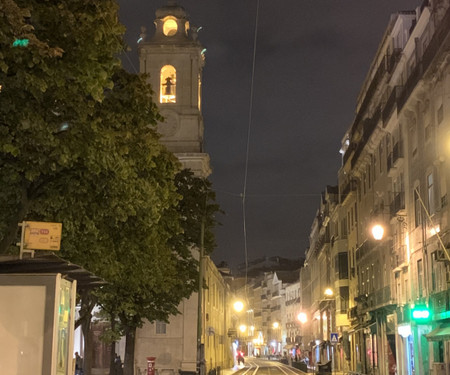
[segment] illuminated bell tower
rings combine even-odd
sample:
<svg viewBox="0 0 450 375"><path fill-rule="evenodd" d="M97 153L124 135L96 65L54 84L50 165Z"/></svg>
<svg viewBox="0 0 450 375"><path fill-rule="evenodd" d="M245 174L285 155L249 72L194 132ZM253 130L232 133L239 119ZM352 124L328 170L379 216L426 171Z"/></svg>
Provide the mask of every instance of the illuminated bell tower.
<svg viewBox="0 0 450 375"><path fill-rule="evenodd" d="M158 125L158 131L162 136L161 141L169 150L175 154L184 167L192 170L196 176L207 177L211 172L208 154L203 152L203 137L204 129L201 108L201 95L202 69L204 65L204 59L203 48L197 39L197 28L190 28L188 16L183 7L177 5L175 1L168 0L167 5L157 9L155 23L156 31L148 41L142 33L139 45L140 72L150 74L149 82L154 90L154 100L158 105L161 113L165 120Z"/></svg>

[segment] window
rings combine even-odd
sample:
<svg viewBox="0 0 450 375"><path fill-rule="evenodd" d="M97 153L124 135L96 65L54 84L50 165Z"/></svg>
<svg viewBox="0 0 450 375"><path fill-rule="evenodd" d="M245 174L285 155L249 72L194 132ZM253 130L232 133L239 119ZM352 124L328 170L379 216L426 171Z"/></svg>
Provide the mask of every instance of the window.
<svg viewBox="0 0 450 375"><path fill-rule="evenodd" d="M422 259L419 259L417 262L417 267L418 285L418 296L420 299L423 295L423 263Z"/></svg>
<svg viewBox="0 0 450 375"><path fill-rule="evenodd" d="M377 155L375 152L372 156L373 168L374 168L373 179L375 183L377 176Z"/></svg>
<svg viewBox="0 0 450 375"><path fill-rule="evenodd" d="M339 287L340 301L341 306L340 307L341 311L347 311L349 307L349 287Z"/></svg>
<svg viewBox="0 0 450 375"><path fill-rule="evenodd" d="M345 218L341 221L341 238L347 238L347 222Z"/></svg>
<svg viewBox="0 0 450 375"><path fill-rule="evenodd" d="M429 141L431 139L432 133L432 129L431 124L428 124L425 128L425 141Z"/></svg>
<svg viewBox="0 0 450 375"><path fill-rule="evenodd" d="M172 36L176 34L178 29L178 27L176 19L172 17L166 17L163 22L163 32L165 36Z"/></svg>
<svg viewBox="0 0 450 375"><path fill-rule="evenodd" d="M421 205L419 195L419 191L417 186L416 189L414 191L414 200L415 220L415 227L417 227L422 224L421 213Z"/></svg>
<svg viewBox="0 0 450 375"><path fill-rule="evenodd" d="M162 67L160 75L160 103L176 103L176 71L174 67L170 65L165 65L167 66Z"/></svg>
<svg viewBox="0 0 450 375"><path fill-rule="evenodd" d="M336 268L338 271L339 278L340 280L344 279L348 279L348 255L346 252L342 252L337 255L336 260L338 264L336 264Z"/></svg>
<svg viewBox="0 0 450 375"><path fill-rule="evenodd" d="M363 176L363 192L365 196L366 193L366 188L367 184L366 173L364 173Z"/></svg>
<svg viewBox="0 0 450 375"><path fill-rule="evenodd" d="M380 142L378 150L379 158L379 173L381 174L383 171L382 159L383 151L383 142Z"/></svg>
<svg viewBox="0 0 450 375"><path fill-rule="evenodd" d="M198 76L198 109L201 110L201 109L202 87L201 77L199 73Z"/></svg>
<svg viewBox="0 0 450 375"><path fill-rule="evenodd" d="M437 112L437 121L438 125L441 124L441 123L443 119L443 104L441 104L438 109Z"/></svg>
<svg viewBox="0 0 450 375"><path fill-rule="evenodd" d="M155 322L156 330L156 334L166 334L166 323L161 321L157 321Z"/></svg>
<svg viewBox="0 0 450 375"><path fill-rule="evenodd" d="M418 145L418 134L417 127L415 121L414 121L412 126L411 129L411 140L412 150L412 154L413 158L415 155L416 157Z"/></svg>
<svg viewBox="0 0 450 375"><path fill-rule="evenodd" d="M434 190L433 173L430 173L427 177L427 183L428 203L428 211L430 215L434 214L435 212L435 207Z"/></svg>

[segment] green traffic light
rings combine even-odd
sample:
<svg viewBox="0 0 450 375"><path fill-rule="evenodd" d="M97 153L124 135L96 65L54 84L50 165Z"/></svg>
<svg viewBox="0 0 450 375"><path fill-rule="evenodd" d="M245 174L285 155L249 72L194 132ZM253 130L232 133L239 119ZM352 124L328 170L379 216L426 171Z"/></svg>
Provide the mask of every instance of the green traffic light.
<svg viewBox="0 0 450 375"><path fill-rule="evenodd" d="M29 43L29 39L15 39L15 41L13 43L13 47L27 47Z"/></svg>

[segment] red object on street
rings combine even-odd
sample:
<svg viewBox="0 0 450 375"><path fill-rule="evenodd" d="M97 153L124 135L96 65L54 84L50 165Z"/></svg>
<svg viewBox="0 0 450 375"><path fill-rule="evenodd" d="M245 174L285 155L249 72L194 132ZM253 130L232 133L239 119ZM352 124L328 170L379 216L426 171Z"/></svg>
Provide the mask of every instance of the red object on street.
<svg viewBox="0 0 450 375"><path fill-rule="evenodd" d="M147 357L147 375L155 375L155 363L156 357Z"/></svg>

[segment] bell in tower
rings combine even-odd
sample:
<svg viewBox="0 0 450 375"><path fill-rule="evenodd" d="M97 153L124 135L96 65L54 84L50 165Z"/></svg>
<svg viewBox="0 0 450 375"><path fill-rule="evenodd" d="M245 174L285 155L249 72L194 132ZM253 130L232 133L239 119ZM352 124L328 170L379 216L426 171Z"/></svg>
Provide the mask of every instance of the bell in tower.
<svg viewBox="0 0 450 375"><path fill-rule="evenodd" d="M197 37L198 29L190 26L189 18L184 8L180 6L174 1L169 0L166 5L156 11L154 35L147 40L142 37L139 47L140 72L150 74L149 80L154 92L154 100L158 105L160 112L165 120L158 125L158 130L162 136L161 141L172 152L177 156L184 168L189 168L198 176L206 177L211 173L209 155L203 152L203 136L204 130L201 106L202 71L204 64L203 48Z"/></svg>

